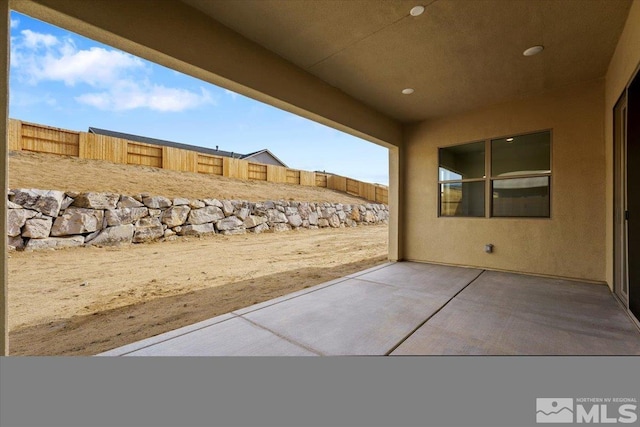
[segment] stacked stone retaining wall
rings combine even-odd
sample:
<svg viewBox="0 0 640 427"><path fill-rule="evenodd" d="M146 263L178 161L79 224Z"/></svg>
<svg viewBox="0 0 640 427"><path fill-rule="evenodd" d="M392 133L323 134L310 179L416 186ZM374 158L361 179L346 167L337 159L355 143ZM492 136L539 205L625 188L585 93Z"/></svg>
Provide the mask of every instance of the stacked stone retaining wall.
<svg viewBox="0 0 640 427"><path fill-rule="evenodd" d="M7 228L9 249L27 250L79 246L110 246L177 238L173 236L203 235L216 233L225 235L270 232L280 232L301 229L353 227L363 225L388 224L388 207L383 204L362 204L358 205L285 201L271 201L255 202L232 200L174 198L144 194L133 196L98 192L80 193L33 189L17 189L9 191Z"/></svg>

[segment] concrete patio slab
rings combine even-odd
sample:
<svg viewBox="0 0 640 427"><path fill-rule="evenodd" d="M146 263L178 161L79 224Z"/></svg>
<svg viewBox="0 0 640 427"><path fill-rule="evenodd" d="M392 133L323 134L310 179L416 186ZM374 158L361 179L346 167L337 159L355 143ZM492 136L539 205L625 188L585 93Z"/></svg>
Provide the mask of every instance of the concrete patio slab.
<svg viewBox="0 0 640 427"><path fill-rule="evenodd" d="M169 340L216 324L237 317L231 313L225 314L190 325L152 337L145 339L123 346L98 354L98 356L122 356L144 348L164 342Z"/></svg>
<svg viewBox="0 0 640 427"><path fill-rule="evenodd" d="M408 262L401 262L388 265L384 268L367 270L347 277L385 284L406 289L413 289L435 295L450 297L470 283L484 271L479 269Z"/></svg>
<svg viewBox="0 0 640 427"><path fill-rule="evenodd" d="M345 276L347 278L356 278L359 276L375 271L385 268L387 268L392 265L398 264L398 262L387 262L361 271Z"/></svg>
<svg viewBox="0 0 640 427"><path fill-rule="evenodd" d="M471 354L498 355L640 355L640 333L614 299L606 285L601 285L505 273L486 271L395 350L391 355L443 355L448 354L467 355Z"/></svg>
<svg viewBox="0 0 640 427"><path fill-rule="evenodd" d="M99 356L276 356L329 355L632 355L640 355L640 331L616 301L607 286L580 282L466 268L408 262L390 263L315 286L106 352Z"/></svg>
<svg viewBox="0 0 640 427"><path fill-rule="evenodd" d="M345 276L338 279L333 280L304 289L266 301L256 304L250 306L245 308L239 309L231 313L238 315L242 315L285 301L328 287L348 280Z"/></svg>
<svg viewBox="0 0 640 427"><path fill-rule="evenodd" d="M156 345L150 345L125 354L129 356L313 356L317 354L284 339L239 317L234 316L227 320L168 339Z"/></svg>
<svg viewBox="0 0 640 427"><path fill-rule="evenodd" d="M325 355L384 355L388 352L479 274L478 270L450 277L448 281L436 279L441 278L436 272L443 273L449 268L431 270L435 279L429 281L427 276L422 276L421 282L417 277L421 272L414 277L397 274L394 284L387 284L355 279L346 280L338 285L325 288L245 315L246 318L268 329ZM398 271L398 263L384 268Z"/></svg>

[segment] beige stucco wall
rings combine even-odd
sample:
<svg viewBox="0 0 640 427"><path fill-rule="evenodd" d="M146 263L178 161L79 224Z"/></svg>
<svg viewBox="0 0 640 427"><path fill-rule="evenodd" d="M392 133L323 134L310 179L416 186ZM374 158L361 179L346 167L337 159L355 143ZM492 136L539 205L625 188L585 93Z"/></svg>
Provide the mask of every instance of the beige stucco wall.
<svg viewBox="0 0 640 427"><path fill-rule="evenodd" d="M606 77L604 114L605 120L606 162L607 167L606 174L607 183L606 206L606 276L608 284L613 288L613 171L613 108L625 88L640 65L640 0L635 0L630 10L625 27L621 35L610 63Z"/></svg>
<svg viewBox="0 0 640 427"><path fill-rule="evenodd" d="M0 120L3 124L0 134L0 188L7 188L8 160L7 156L8 138L8 88L9 66L8 56L9 48L9 10L8 1L2 0L0 3L0 43ZM0 355L4 355L8 354L8 325L7 318L8 314L7 303L7 256L6 208L6 197L0 197L0 234L3 238L0 248L0 329Z"/></svg>
<svg viewBox="0 0 640 427"><path fill-rule="evenodd" d="M404 190L403 175L401 171L404 166L402 163L403 159L404 148L400 147L389 148L389 180L388 205L390 213L389 222L388 257L389 261L399 261L404 258L402 241L403 237L401 231L400 225L402 221L401 214L404 210L403 201Z"/></svg>
<svg viewBox="0 0 640 427"><path fill-rule="evenodd" d="M604 82L600 80L531 98L489 107L461 115L428 121L407 127L405 139L404 164L405 203L403 237L404 259L470 266L597 281L605 281L605 160L603 107L604 103ZM552 128L552 211L550 219L465 218L437 218L438 147ZM486 254L483 247L488 243L495 244L494 254Z"/></svg>

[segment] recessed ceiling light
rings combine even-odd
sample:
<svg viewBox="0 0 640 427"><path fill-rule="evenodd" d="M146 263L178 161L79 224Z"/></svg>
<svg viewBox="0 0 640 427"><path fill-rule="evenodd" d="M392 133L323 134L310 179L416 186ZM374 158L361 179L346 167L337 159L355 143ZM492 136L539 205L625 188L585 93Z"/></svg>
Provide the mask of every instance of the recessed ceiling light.
<svg viewBox="0 0 640 427"><path fill-rule="evenodd" d="M545 48L541 45L536 45L525 50L523 53L524 56L532 56L537 54L543 51L544 49Z"/></svg>
<svg viewBox="0 0 640 427"><path fill-rule="evenodd" d="M412 88L406 88L402 90L402 94L409 95L414 93L414 89Z"/></svg>
<svg viewBox="0 0 640 427"><path fill-rule="evenodd" d="M415 17L420 15L425 11L425 7L421 5L420 5L413 7L410 11L410 15Z"/></svg>
<svg viewBox="0 0 640 427"><path fill-rule="evenodd" d="M507 142L511 142L515 139L513 138L507 138L506 140Z"/></svg>

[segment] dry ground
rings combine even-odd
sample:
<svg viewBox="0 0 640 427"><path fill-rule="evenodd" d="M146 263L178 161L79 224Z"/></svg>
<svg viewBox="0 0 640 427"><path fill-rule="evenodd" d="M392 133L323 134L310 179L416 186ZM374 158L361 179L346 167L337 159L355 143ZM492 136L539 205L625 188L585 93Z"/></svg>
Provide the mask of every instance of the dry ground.
<svg viewBox="0 0 640 427"><path fill-rule="evenodd" d="M387 261L387 226L361 226L356 228L305 230L283 233L231 236L182 237L177 240L112 248L93 247L31 252L11 252L8 264L10 348L11 355L91 355L136 341L356 272ZM240 181L200 175L88 161L65 157L27 153L12 153L10 160L10 186L81 191L109 191L132 194L143 192L169 196L232 198L250 200L287 199L352 203L362 203L361 199L324 189Z"/></svg>
<svg viewBox="0 0 640 427"><path fill-rule="evenodd" d="M52 189L66 191L102 191L132 195L144 192L167 197L210 198L253 201L276 200L290 200L310 202L327 202L351 204L366 203L364 199L336 191L315 187L241 180L212 175L167 170L151 167L122 165L102 161L82 159L60 155L11 151L9 155L9 188L27 188Z"/></svg>

